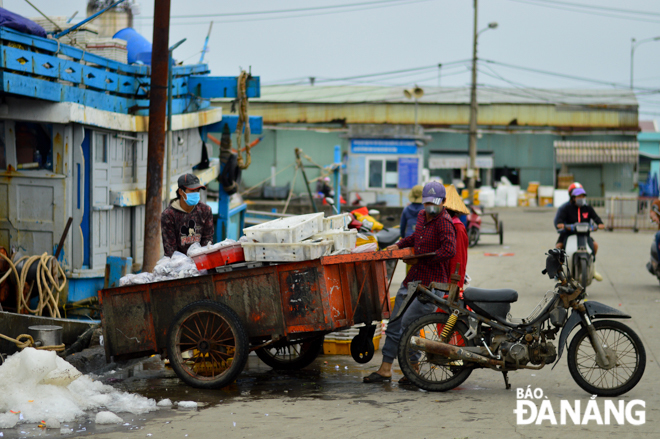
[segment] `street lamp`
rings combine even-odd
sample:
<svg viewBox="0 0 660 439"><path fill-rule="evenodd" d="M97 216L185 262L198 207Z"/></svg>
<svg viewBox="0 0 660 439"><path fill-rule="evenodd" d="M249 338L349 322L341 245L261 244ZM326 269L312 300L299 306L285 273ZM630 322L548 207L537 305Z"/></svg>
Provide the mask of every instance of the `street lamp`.
<svg viewBox="0 0 660 439"><path fill-rule="evenodd" d="M478 36L482 33L488 30L498 28L498 22L492 22L485 28L480 31L477 31L478 22L477 18L478 6L478 0L474 0L473 54L472 65L472 77L470 103L469 138L469 165L467 170L469 199L472 204L474 203L474 193L476 182L476 168L477 146L477 117L478 109L476 88L477 80L477 46Z"/></svg>
<svg viewBox="0 0 660 439"><path fill-rule="evenodd" d="M630 89L633 89L633 66L634 52L636 47L646 42L656 41L660 40L660 35L655 37L646 39L638 41L637 42L635 38L631 38L631 45L630 68Z"/></svg>
<svg viewBox="0 0 660 439"><path fill-rule="evenodd" d="M411 89L404 89L403 93L406 98L410 99L414 99L414 105L415 103L414 112L414 118L415 136L419 135L418 134L418 99L424 96L424 91L420 86L415 85L415 87Z"/></svg>

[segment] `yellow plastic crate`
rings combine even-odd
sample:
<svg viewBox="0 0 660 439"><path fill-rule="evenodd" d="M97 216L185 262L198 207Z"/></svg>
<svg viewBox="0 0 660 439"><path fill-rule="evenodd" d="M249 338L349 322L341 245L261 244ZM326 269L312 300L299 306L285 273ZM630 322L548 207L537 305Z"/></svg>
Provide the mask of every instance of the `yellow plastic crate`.
<svg viewBox="0 0 660 439"><path fill-rule="evenodd" d="M329 355L351 355L350 350L351 340L328 340L323 342L323 349L324 354ZM378 350L380 347L380 343L381 335L379 334L373 338L373 342L375 350Z"/></svg>

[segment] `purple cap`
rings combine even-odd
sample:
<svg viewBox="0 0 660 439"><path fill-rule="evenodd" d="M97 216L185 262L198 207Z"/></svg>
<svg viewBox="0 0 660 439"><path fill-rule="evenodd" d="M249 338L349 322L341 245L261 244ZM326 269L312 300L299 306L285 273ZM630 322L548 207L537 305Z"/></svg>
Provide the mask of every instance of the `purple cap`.
<svg viewBox="0 0 660 439"><path fill-rule="evenodd" d="M422 203L432 203L437 205L441 205L443 200L446 196L446 191L444 186L440 183L436 181L431 181L424 186L422 194Z"/></svg>
<svg viewBox="0 0 660 439"><path fill-rule="evenodd" d="M583 187L578 187L572 190L574 191L571 192L571 196L575 196L584 195L586 196L586 192Z"/></svg>

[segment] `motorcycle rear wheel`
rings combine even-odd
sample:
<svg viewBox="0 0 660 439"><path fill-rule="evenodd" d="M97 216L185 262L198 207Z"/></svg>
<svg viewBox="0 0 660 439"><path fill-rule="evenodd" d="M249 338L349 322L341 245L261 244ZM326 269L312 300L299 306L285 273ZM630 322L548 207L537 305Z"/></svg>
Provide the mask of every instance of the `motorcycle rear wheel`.
<svg viewBox="0 0 660 439"><path fill-rule="evenodd" d="M476 246L479 240L480 236L480 229L477 227L473 226L469 228L467 232L468 236L468 243L469 247L473 247Z"/></svg>
<svg viewBox="0 0 660 439"><path fill-rule="evenodd" d="M464 365L462 361L452 361L447 358L421 351L417 351L411 347L410 341L413 336L439 341L441 332L445 325L449 316L448 314L436 312L419 318L410 324L403 333L399 344L398 353L399 364L405 376L416 386L428 391L446 391L456 388L466 380L472 372L473 367ZM447 343L458 346L474 346L473 342L464 337L468 330L467 326L462 321L457 321ZM411 354L416 352L422 356L418 359L411 358Z"/></svg>
<svg viewBox="0 0 660 439"><path fill-rule="evenodd" d="M609 360L612 353L616 360L615 366L609 369L604 368L598 365L595 352L588 335L587 329L583 327L573 338L568 349L568 365L570 373L577 384L584 390L593 395L612 397L626 393L636 386L642 377L645 369L646 361L645 349L639 337L632 329L620 322L611 320L598 320L593 322L596 333L605 348Z"/></svg>

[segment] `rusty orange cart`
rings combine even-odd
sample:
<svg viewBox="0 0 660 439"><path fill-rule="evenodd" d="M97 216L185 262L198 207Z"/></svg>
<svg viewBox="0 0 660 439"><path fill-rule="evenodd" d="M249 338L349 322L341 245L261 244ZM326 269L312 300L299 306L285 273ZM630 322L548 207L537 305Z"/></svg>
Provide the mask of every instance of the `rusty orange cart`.
<svg viewBox="0 0 660 439"><path fill-rule="evenodd" d="M365 323L352 343L352 357L360 362L368 362L373 355L374 322L391 316L385 261L411 255L411 249L398 250L331 256L309 261L277 264L249 263L228 266L211 275L108 289L99 292L106 356L121 360L158 353L167 358L178 376L189 385L202 388L220 388L232 382L244 368L250 351L254 349L261 360L276 369L298 369L311 364L321 351L325 334Z"/></svg>

